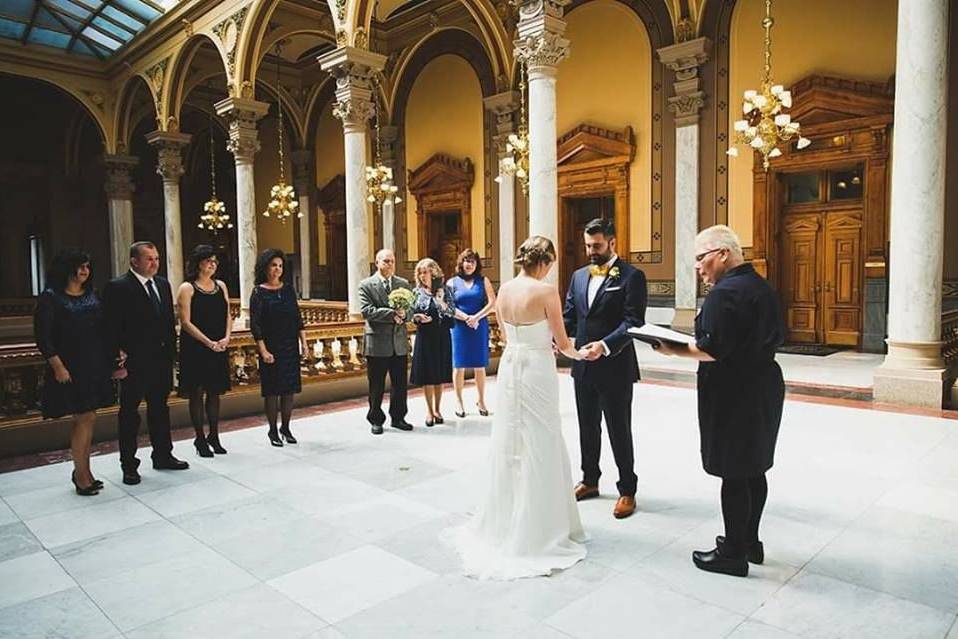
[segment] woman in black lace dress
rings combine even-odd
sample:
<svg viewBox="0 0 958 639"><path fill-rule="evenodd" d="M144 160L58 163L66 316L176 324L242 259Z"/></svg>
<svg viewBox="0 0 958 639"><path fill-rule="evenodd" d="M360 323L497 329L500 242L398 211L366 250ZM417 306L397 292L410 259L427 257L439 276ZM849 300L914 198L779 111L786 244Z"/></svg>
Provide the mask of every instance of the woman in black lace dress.
<svg viewBox="0 0 958 639"><path fill-rule="evenodd" d="M186 280L179 288L177 301L181 328L180 343L179 396L188 398L191 420L195 430L194 446L201 457L209 457L227 453L219 441L218 430L220 396L231 388L228 367L228 349L231 333L232 320L229 313L229 300L226 285L221 281L213 278L219 264L213 248L208 245L200 245L193 249L187 268ZM204 413L209 426L209 435L204 435Z"/></svg>
<svg viewBox="0 0 958 639"><path fill-rule="evenodd" d="M72 414L74 418L71 439L71 449L74 465L72 480L78 495L97 495L104 485L93 476L89 464L90 450L97 409L111 405L115 401L111 376L112 363L108 361L103 342L103 323L101 302L91 285L92 265L88 254L74 250L63 250L54 259L47 277L48 288L39 296L34 319L34 330L37 346L47 363L39 400L44 418L57 418ZM114 376L123 377L124 370Z"/></svg>
<svg viewBox="0 0 958 639"><path fill-rule="evenodd" d="M452 345L450 332L455 314L454 292L443 284L443 271L432 258L424 258L417 263L415 270L416 300L411 309L413 322L417 325L409 383L423 387L427 406L427 417L424 424L428 427L445 422L440 409L444 384L452 382Z"/></svg>
<svg viewBox="0 0 958 639"><path fill-rule="evenodd" d="M300 364L302 359L300 345L304 356L308 353L307 341L294 287L283 281L285 260L285 254L277 249L267 249L258 256L255 271L255 285L250 302L250 328L259 352L261 394L264 398L269 428L268 437L273 446L283 447L283 439L289 444L298 443L289 428L293 404L294 394L301 392ZM277 430L277 414L281 412L282 426Z"/></svg>

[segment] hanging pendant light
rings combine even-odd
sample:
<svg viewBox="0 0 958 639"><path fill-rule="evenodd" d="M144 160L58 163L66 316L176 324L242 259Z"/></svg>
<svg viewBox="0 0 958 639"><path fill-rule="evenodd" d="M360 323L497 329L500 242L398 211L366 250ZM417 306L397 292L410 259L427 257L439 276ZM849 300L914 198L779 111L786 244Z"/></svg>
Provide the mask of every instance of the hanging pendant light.
<svg viewBox="0 0 958 639"><path fill-rule="evenodd" d="M234 228L229 217L226 213L226 207L224 202L218 200L216 193L215 148L213 133L213 118L211 109L209 125L210 129L209 143L210 145L211 199L204 203L204 211L200 218L198 228L210 231L215 235L221 230Z"/></svg>
<svg viewBox="0 0 958 639"><path fill-rule="evenodd" d="M505 175L515 177L519 182L523 194L528 195L529 169L529 141L526 111L526 87L527 80L525 62L520 60L519 70L520 74L520 119L517 132L509 134L506 144L506 156L500 161L500 172ZM501 183L501 175L494 178L497 183Z"/></svg>
<svg viewBox="0 0 958 639"><path fill-rule="evenodd" d="M734 122L733 129L734 133L733 144L746 144L762 155L764 168L767 172L770 165L769 159L783 155L779 145L787 142L797 136L797 149L803 149L810 145L810 140L800 135L800 123L791 120L791 116L784 111L792 106L792 94L781 85L774 84L771 78L771 31L774 21L771 15L771 0L765 0L766 12L762 24L765 31L764 50L765 59L763 80L759 91L749 90L744 92L743 119ZM738 157L738 148L733 145L728 149L727 154L733 157Z"/></svg>
<svg viewBox="0 0 958 639"><path fill-rule="evenodd" d="M279 169L279 180L271 189L269 202L267 208L263 213L263 217L271 217L277 219L284 224L292 217L302 218L302 214L299 210L297 198L293 186L285 183L284 134L284 123L282 103L280 97L280 47L277 43L276 53L277 57L276 90L278 118L278 147Z"/></svg>
<svg viewBox="0 0 958 639"><path fill-rule="evenodd" d="M375 131L374 164L365 166L365 176L367 196L367 201L376 205L377 209L381 212L383 203L387 202L395 204L403 201L398 194L398 187L393 184L393 173L392 168L382 163L381 157L380 116L380 111L378 103L378 85L377 83L374 99L375 116L376 120Z"/></svg>

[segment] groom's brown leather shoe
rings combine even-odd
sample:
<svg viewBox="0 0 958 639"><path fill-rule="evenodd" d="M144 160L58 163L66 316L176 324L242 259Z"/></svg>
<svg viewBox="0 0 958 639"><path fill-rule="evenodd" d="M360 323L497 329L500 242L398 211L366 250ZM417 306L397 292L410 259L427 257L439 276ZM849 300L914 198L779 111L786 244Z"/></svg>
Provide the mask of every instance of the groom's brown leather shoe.
<svg viewBox="0 0 958 639"><path fill-rule="evenodd" d="M574 492L576 501L580 501L597 497L599 496L599 490L597 486L590 486L580 482L575 485Z"/></svg>
<svg viewBox="0 0 958 639"><path fill-rule="evenodd" d="M613 513L616 519L623 519L632 515L636 508L636 502L634 496L628 496L624 495L619 497L615 505Z"/></svg>

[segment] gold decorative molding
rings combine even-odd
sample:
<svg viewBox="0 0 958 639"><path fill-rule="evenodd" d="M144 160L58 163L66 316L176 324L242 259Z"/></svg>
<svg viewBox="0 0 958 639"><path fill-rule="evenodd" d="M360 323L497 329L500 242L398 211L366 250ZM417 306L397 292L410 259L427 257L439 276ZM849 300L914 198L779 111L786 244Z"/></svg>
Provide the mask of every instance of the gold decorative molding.
<svg viewBox="0 0 958 639"><path fill-rule="evenodd" d="M157 122L161 127L163 123L163 88L166 74L166 70L169 62L169 57L167 57L147 69L145 73L150 88L153 94Z"/></svg>
<svg viewBox="0 0 958 639"><path fill-rule="evenodd" d="M212 30L219 39L226 53L227 61L227 67L229 78L232 79L235 74L236 55L239 44L239 40L249 7L243 7L232 15L215 25Z"/></svg>

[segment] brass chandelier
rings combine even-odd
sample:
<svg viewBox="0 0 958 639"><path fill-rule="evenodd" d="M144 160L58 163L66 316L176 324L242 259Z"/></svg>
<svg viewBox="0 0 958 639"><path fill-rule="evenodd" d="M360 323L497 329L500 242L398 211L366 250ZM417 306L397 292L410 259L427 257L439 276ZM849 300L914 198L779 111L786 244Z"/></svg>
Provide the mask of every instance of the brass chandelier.
<svg viewBox="0 0 958 639"><path fill-rule="evenodd" d="M381 154L380 117L378 102L378 96L374 95L373 101L376 114L374 157L374 164L365 166L365 177L367 197L367 201L376 205L377 209L381 212L383 203L388 202L394 204L402 202L402 198L398 194L398 187L393 184L393 172L392 168L382 163ZM378 95L378 81L375 86Z"/></svg>
<svg viewBox="0 0 958 639"><path fill-rule="evenodd" d="M211 179L211 195L210 200L204 203L204 211L200 218L198 228L210 231L215 235L221 230L234 228L229 215L226 214L226 207L224 202L218 200L216 193L215 148L213 133L213 120L211 113L210 120L210 157Z"/></svg>
<svg viewBox="0 0 958 639"><path fill-rule="evenodd" d="M520 90L520 119L517 132L509 134L506 144L506 156L500 161L500 172L505 175L514 177L518 180L523 194L528 195L529 169L529 140L526 109L526 84L527 80L525 62L520 62L519 70L520 74L519 82ZM495 178L496 183L501 183L501 175Z"/></svg>
<svg viewBox="0 0 958 639"><path fill-rule="evenodd" d="M763 156L763 168L767 171L770 165L769 159L783 155L779 145L798 137L796 145L798 149L803 149L811 143L809 139L800 135L800 123L791 120L791 116L784 110L791 108L792 100L790 91L785 90L782 85L774 84L771 78L771 30L774 24L771 14L771 0L765 0L765 16L761 23L765 31L764 48L764 73L760 90L745 90L744 95L743 110L744 118L735 122L733 126L734 133L733 144L746 144ZM733 157L738 157L738 149L733 145L728 149L727 154Z"/></svg>
<svg viewBox="0 0 958 639"><path fill-rule="evenodd" d="M276 89L278 120L278 138L279 180L271 189L269 202L267 208L263 213L263 217L274 217L284 224L292 217L302 218L302 213L299 209L298 201L293 186L285 183L284 132L284 125L283 110L280 95L280 48L277 44L277 70Z"/></svg>

